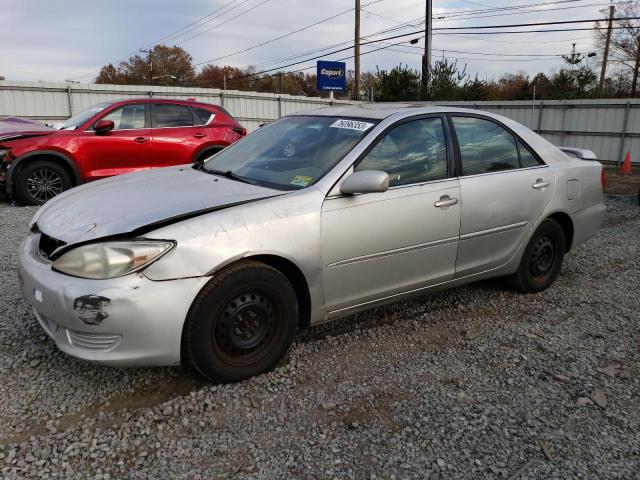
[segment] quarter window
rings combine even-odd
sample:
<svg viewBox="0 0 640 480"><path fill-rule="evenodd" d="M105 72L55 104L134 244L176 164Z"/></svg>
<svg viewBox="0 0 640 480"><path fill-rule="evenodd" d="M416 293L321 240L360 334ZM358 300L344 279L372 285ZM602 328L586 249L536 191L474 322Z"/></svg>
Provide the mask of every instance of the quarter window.
<svg viewBox="0 0 640 480"><path fill-rule="evenodd" d="M452 118L460 149L463 175L472 175L519 168L519 160L518 151L514 137L501 126L491 121L474 117L453 116Z"/></svg>
<svg viewBox="0 0 640 480"><path fill-rule="evenodd" d="M199 108L194 108L193 111L195 112L197 121L197 125L204 125L208 123L213 113L203 109Z"/></svg>
<svg viewBox="0 0 640 480"><path fill-rule="evenodd" d="M519 140L517 141L520 157L520 165L524 168L528 167L532 167L540 165L541 163L525 145Z"/></svg>
<svg viewBox="0 0 640 480"><path fill-rule="evenodd" d="M131 129L138 129L145 128L145 104L134 104L118 108L101 118L101 120L109 120L114 122L114 130Z"/></svg>
<svg viewBox="0 0 640 480"><path fill-rule="evenodd" d="M446 178L447 174L447 164L446 143L444 129L441 117L408 121L394 128L385 134L382 138L355 168L356 171L369 170L379 170L387 172L390 178L390 186L395 186L426 182Z"/></svg>
<svg viewBox="0 0 640 480"><path fill-rule="evenodd" d="M158 128L192 126L194 125L193 117L189 108L189 107L183 105L169 104L155 104L154 108L155 122L155 127Z"/></svg>

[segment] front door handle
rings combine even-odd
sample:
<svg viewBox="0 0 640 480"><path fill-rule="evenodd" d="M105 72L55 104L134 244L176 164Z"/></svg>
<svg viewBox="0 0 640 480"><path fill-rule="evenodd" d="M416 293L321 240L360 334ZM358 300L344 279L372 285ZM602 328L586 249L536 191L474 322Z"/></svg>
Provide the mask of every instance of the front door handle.
<svg viewBox="0 0 640 480"><path fill-rule="evenodd" d="M440 208L454 205L458 203L458 199L456 198L451 198L447 195L443 195L439 200L434 203L434 206Z"/></svg>
<svg viewBox="0 0 640 480"><path fill-rule="evenodd" d="M532 186L533 189L537 189L538 190L543 189L549 186L550 184L550 182L545 181L542 179L537 179L535 183Z"/></svg>
<svg viewBox="0 0 640 480"><path fill-rule="evenodd" d="M205 136L205 134L201 133L197 133L193 135L194 138L198 138L198 139L206 137Z"/></svg>
<svg viewBox="0 0 640 480"><path fill-rule="evenodd" d="M147 138L143 137L137 137L133 140L137 143L145 143L147 140Z"/></svg>

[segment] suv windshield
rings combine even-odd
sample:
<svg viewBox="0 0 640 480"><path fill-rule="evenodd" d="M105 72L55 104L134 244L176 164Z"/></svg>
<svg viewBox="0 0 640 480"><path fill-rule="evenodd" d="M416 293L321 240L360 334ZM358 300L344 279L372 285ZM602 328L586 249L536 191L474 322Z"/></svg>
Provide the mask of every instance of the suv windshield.
<svg viewBox="0 0 640 480"><path fill-rule="evenodd" d="M60 126L59 130L73 130L86 122L95 115L99 112L103 110L111 104L109 103L99 103L75 115L68 119Z"/></svg>
<svg viewBox="0 0 640 480"><path fill-rule="evenodd" d="M368 119L356 119L322 116L290 116L273 122L259 129L241 141L228 147L206 161L203 166L206 172L223 174L228 177L283 190L301 189L314 184L336 165L366 134L378 122Z"/></svg>

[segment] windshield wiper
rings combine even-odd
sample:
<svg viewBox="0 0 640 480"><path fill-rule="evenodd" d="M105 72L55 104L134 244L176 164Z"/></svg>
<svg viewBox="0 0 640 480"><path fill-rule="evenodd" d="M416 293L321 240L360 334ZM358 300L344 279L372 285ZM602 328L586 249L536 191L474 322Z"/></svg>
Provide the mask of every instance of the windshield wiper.
<svg viewBox="0 0 640 480"><path fill-rule="evenodd" d="M253 185L254 183L244 177L240 176L236 174L230 170L226 171L221 171L217 170L209 169L202 165L199 169L207 173L224 177L230 179Z"/></svg>

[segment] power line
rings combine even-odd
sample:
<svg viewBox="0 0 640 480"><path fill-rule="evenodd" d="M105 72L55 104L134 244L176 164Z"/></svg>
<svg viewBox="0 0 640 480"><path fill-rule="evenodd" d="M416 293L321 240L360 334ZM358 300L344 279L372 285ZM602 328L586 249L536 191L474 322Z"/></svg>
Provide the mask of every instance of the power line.
<svg viewBox="0 0 640 480"><path fill-rule="evenodd" d="M439 27L433 30L470 30L496 28L508 28L532 26L553 25L571 24L580 23L590 23L602 21L601 17L600 19L571 20L559 21L515 24L497 25L488 25L464 27ZM612 19L615 21L624 20L638 20L640 17L620 17Z"/></svg>
<svg viewBox="0 0 640 480"><path fill-rule="evenodd" d="M204 22L190 29L185 29L189 26L199 22L203 19L209 17L214 13L237 1L238 0L233 0L213 12L190 24L182 29L171 35L163 37L155 42L146 45L141 48L151 45L159 41L170 39L174 39L191 32L230 12L236 8L246 3L251 0L245 0L221 13L210 18ZM193 35L174 44L174 45L179 45L221 26L239 17L256 9L262 5L273 0L262 0L261 2L220 23L213 26L205 30L198 32ZM100 69L81 76L73 77L74 78L84 78L99 73ZM130 56L136 53L135 52L129 55ZM126 59L122 59L119 61L123 61ZM182 33L177 33L183 31Z"/></svg>
<svg viewBox="0 0 640 480"><path fill-rule="evenodd" d="M175 44L176 45L180 45L185 43L190 40L210 31L215 29L229 22L254 10L268 2L273 0L262 0L261 2L226 20L209 28L199 32L190 37L186 38Z"/></svg>
<svg viewBox="0 0 640 480"><path fill-rule="evenodd" d="M240 0L232 0L222 6L201 17L171 34L162 37L152 42L146 44L140 47L126 56L116 61L115 63L123 62L143 49L163 41L173 39L190 32L222 16L250 0L244 0L239 4L217 15L213 16L214 14L239 1ZM82 78L97 74L101 70L94 70L90 72L73 78ZM192 25L200 24L193 28L189 29ZM203 22L206 18L207 20Z"/></svg>
<svg viewBox="0 0 640 480"><path fill-rule="evenodd" d="M293 35L318 25L334 19L338 17L353 11L355 8L350 8L336 14L300 28L282 35L234 52L209 60L194 64L194 66L200 66L200 65L214 62L223 59L258 48L276 41ZM376 0L363 6L367 6L384 1L385 0Z"/></svg>
<svg viewBox="0 0 640 480"><path fill-rule="evenodd" d="M546 25L558 25L574 23L581 23L594 22L601 19L594 20L582 20L566 21L544 22L521 24L515 24L484 26L462 27L440 27L433 30L459 30L463 29L468 30L495 28L503 28L533 26ZM260 75L274 71L280 70L303 63L321 58L351 49L353 45L336 50L307 59L245 75L234 78L239 79ZM581 29L553 29L520 31L514 31L509 33L526 33L543 32L564 31L591 30L604 27L592 27ZM380 39L376 39L360 43L363 45L420 34L422 31L406 33ZM467 34L497 34L506 33L508 32L463 32ZM639 17L620 17L615 20L625 20L638 19ZM446 34L449 32L443 32L440 34Z"/></svg>

